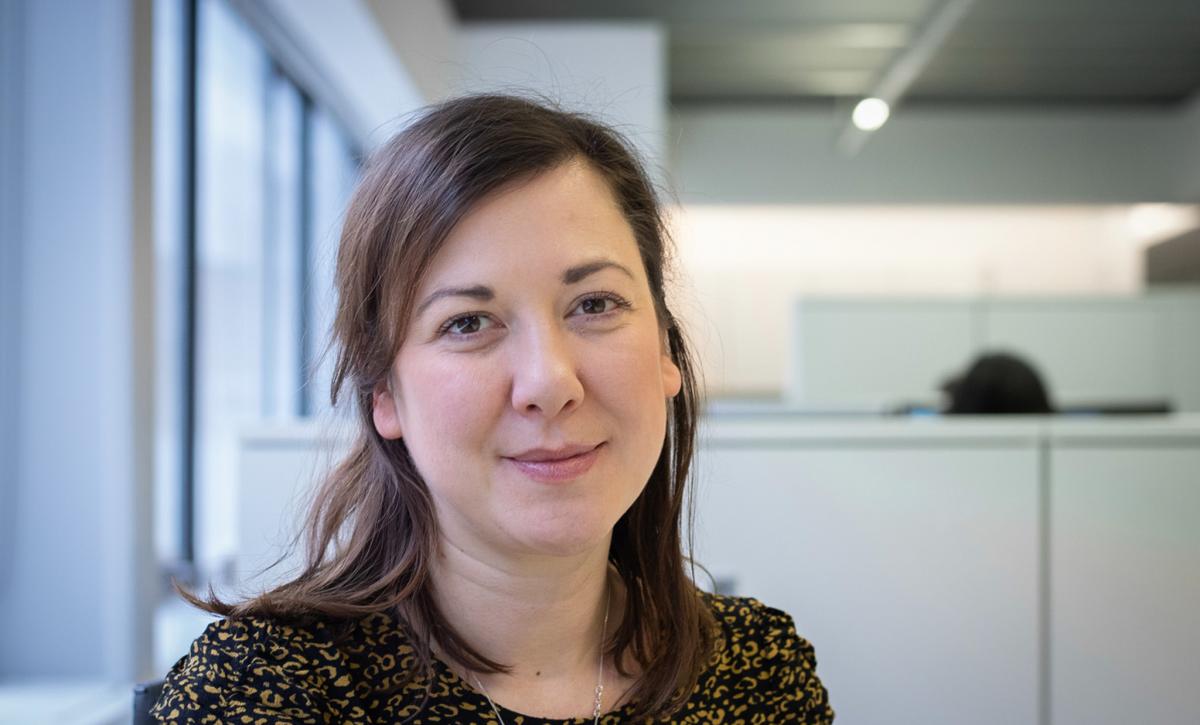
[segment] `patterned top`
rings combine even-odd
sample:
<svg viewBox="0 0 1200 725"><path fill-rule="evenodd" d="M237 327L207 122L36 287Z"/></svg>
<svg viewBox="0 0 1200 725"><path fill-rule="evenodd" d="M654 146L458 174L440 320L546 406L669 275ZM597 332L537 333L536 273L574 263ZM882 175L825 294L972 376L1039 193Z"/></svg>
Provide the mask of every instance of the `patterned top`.
<svg viewBox="0 0 1200 725"><path fill-rule="evenodd" d="M403 628L389 615L378 613L361 618L345 639L336 642L324 624L296 627L265 619L215 620L171 669L152 715L162 723L397 723L412 716L412 723L497 723L495 715L485 698L439 660L434 659L435 683L423 708L424 684L410 684L390 695L382 692L417 659ZM790 616L753 599L700 593L722 627L715 651L686 704L669 722L691 724L832 723L834 714L817 674L814 650L806 640L798 636ZM584 725L592 719L550 719L527 716L497 705L506 723L530 725ZM631 709L628 705L602 715L601 722L610 725L627 722Z"/></svg>

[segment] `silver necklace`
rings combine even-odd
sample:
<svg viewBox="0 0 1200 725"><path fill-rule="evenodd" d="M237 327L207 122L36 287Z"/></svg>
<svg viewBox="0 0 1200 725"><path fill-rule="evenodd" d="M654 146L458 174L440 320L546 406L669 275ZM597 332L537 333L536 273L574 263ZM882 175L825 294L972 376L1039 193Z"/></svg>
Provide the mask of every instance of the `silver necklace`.
<svg viewBox="0 0 1200 725"><path fill-rule="evenodd" d="M595 693L593 716L593 725L598 724L602 708L604 645L604 638L607 631L607 626L609 618L609 609L611 602L611 596L606 591L606 605L600 647L598 678ZM471 672L475 682L484 695L501 725L507 725L488 692L476 674Z"/></svg>

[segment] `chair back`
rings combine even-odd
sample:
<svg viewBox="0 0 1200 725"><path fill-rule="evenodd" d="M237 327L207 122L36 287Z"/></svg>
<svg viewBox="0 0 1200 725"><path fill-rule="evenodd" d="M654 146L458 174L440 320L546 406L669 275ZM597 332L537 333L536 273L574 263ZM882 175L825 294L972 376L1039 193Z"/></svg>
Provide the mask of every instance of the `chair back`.
<svg viewBox="0 0 1200 725"><path fill-rule="evenodd" d="M162 679L134 685L133 696L132 725L154 725L155 721L149 713L162 692L164 682Z"/></svg>

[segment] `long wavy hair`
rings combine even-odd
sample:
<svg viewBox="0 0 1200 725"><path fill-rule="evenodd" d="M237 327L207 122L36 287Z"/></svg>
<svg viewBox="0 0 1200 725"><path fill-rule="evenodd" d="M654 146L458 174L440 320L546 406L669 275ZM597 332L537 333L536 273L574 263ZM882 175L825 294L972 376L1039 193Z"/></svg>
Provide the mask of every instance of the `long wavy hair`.
<svg viewBox="0 0 1200 725"><path fill-rule="evenodd" d="M690 535L694 513L686 493L695 442L699 401L698 374L683 332L667 305L664 276L668 265L668 235L654 187L628 142L613 130L585 116L554 109L547 104L510 96L477 94L430 107L372 156L348 206L337 255L337 310L332 334L338 354L330 392L334 406L348 394L355 406L357 434L349 452L316 489L303 531L307 559L298 577L236 605L221 601L210 588L206 599L180 591L194 605L224 616L318 617L346 622L379 611L395 616L411 633L417 665L404 682L433 678L433 644L471 670L506 673L511 667L481 655L450 626L431 595L430 565L438 545L437 523L430 494L402 439L382 439L373 424L373 391L385 379L402 343L418 284L453 227L491 192L581 158L606 180L635 236L655 304L657 318L682 377L681 392L665 403L670 410L662 451L643 491L614 527L609 557L630 593L622 625L604 645L625 677L624 654L630 653L642 671L629 696L635 719L669 717L684 704L712 654L717 625L694 585Z"/></svg>

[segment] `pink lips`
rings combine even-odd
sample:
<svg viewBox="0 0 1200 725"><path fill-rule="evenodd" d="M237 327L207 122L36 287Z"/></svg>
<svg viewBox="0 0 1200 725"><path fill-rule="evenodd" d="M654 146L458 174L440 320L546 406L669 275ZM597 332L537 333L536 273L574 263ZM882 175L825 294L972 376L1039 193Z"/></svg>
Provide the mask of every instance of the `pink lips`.
<svg viewBox="0 0 1200 725"><path fill-rule="evenodd" d="M570 448L559 452L538 450L525 452L518 458L506 458L506 460L524 474L536 480L547 483L555 483L571 480L580 476L587 472L595 462L604 443L591 448Z"/></svg>

